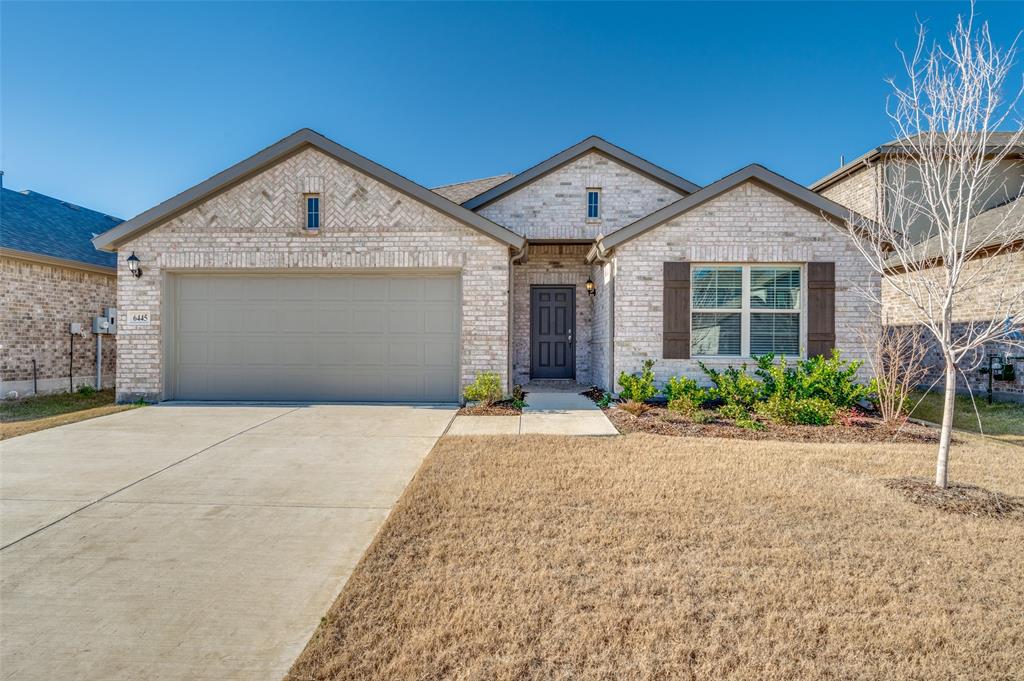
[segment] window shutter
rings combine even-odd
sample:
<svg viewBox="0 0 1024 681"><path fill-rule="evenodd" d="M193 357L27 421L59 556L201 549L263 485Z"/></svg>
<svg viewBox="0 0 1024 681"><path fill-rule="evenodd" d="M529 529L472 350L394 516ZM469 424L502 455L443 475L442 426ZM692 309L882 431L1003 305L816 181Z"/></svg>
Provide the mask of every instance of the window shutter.
<svg viewBox="0 0 1024 681"><path fill-rule="evenodd" d="M831 262L811 262L807 264L808 312L807 326L808 330L807 353L809 357L821 355L829 356L835 346L835 264Z"/></svg>
<svg viewBox="0 0 1024 681"><path fill-rule="evenodd" d="M664 262L663 300L663 359L688 359L690 355L690 264L686 262Z"/></svg>

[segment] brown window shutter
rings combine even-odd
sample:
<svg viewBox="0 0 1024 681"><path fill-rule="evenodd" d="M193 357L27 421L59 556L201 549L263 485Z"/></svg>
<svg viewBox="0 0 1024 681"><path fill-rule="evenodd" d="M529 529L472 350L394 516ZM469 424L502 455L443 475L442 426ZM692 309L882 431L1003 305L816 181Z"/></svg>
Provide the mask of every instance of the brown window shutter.
<svg viewBox="0 0 1024 681"><path fill-rule="evenodd" d="M688 359L690 355L690 264L686 262L664 262L663 302L663 359Z"/></svg>
<svg viewBox="0 0 1024 681"><path fill-rule="evenodd" d="M835 262L809 262L807 266L808 302L808 314L807 327L808 331L807 352L809 358L820 355L829 356L835 346Z"/></svg>

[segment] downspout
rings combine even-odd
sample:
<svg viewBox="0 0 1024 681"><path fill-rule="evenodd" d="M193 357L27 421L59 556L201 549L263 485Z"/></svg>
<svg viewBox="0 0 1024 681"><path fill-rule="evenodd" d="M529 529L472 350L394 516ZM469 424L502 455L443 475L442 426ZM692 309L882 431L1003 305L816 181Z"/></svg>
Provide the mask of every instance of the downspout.
<svg viewBox="0 0 1024 681"><path fill-rule="evenodd" d="M529 242L524 242L523 248L509 258L508 285L508 311L507 334L507 374L508 392L511 393L513 386L513 380L514 376L513 369L513 336L514 314L514 266L521 263L528 253Z"/></svg>
<svg viewBox="0 0 1024 681"><path fill-rule="evenodd" d="M614 261L609 257L610 253L603 248L599 236L594 245L587 254L588 263L596 261L602 264L610 265L610 271L608 293L609 326L608 331L608 374L606 378L606 390L615 393L614 371L615 339L615 307L614 303L615 295L615 268Z"/></svg>

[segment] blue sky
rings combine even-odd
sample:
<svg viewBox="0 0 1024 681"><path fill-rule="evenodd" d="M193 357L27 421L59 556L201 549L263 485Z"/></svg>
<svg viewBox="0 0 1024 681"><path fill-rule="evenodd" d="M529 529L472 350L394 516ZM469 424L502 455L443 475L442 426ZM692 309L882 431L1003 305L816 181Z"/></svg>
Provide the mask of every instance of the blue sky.
<svg viewBox="0 0 1024 681"><path fill-rule="evenodd" d="M889 137L891 130L884 113L885 77L900 71L894 43L912 44L916 15L944 34L967 3L463 4L201 3L0 3L0 143L5 188L35 190L127 218L183 190L302 127L310 127L422 184L430 186L523 169L594 133L702 185L748 163L758 162L806 184ZM1024 27L1024 3L979 2L978 11L1005 45Z"/></svg>

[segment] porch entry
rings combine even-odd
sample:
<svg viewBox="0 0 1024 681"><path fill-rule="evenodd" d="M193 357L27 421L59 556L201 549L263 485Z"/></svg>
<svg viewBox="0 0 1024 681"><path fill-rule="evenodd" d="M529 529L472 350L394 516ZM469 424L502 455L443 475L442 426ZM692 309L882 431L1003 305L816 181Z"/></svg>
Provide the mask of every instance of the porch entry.
<svg viewBox="0 0 1024 681"><path fill-rule="evenodd" d="M575 379L575 346L574 341L575 307L575 288L571 286L531 286L531 329L530 362L532 379Z"/></svg>

